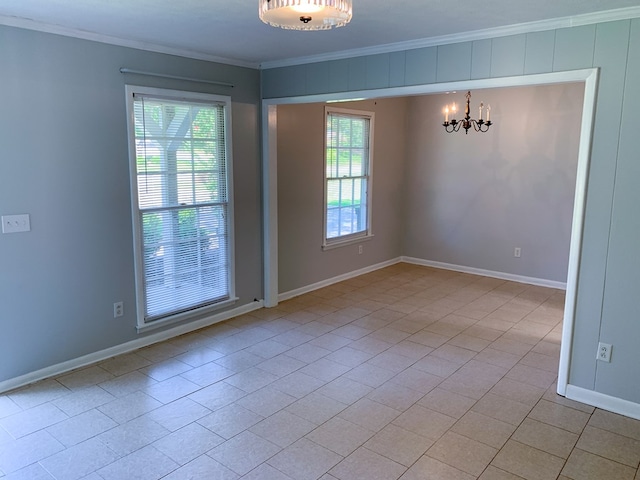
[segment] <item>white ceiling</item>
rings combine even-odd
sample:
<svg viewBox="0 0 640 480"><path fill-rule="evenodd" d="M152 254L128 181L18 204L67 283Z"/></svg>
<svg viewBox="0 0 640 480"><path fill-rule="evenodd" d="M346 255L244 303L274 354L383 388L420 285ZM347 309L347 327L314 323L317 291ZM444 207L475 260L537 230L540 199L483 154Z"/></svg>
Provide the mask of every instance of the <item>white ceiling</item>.
<svg viewBox="0 0 640 480"><path fill-rule="evenodd" d="M266 62L274 65L284 60L329 54L346 50L361 49L402 42L406 42L557 18L571 17L629 7L632 16L639 16L640 0L353 0L354 18L348 26L331 31L305 32L281 30L262 24L257 15L259 0L0 0L0 23L99 39L202 58L228 59L232 63L256 66Z"/></svg>

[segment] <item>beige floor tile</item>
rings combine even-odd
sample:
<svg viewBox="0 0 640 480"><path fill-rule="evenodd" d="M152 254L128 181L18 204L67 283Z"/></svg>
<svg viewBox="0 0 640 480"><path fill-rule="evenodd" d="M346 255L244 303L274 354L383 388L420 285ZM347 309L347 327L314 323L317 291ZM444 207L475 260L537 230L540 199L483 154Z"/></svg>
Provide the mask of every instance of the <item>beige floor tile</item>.
<svg viewBox="0 0 640 480"><path fill-rule="evenodd" d="M106 480L120 480L124 478L160 479L180 466L156 449L152 446L147 446L128 455L98 470L97 473Z"/></svg>
<svg viewBox="0 0 640 480"><path fill-rule="evenodd" d="M316 428L316 425L304 419L286 411L280 411L250 428L250 431L260 436L281 447L285 447L295 442Z"/></svg>
<svg viewBox="0 0 640 480"><path fill-rule="evenodd" d="M410 367L391 378L389 382L426 394L436 387L442 382L442 378L414 367Z"/></svg>
<svg viewBox="0 0 640 480"><path fill-rule="evenodd" d="M432 351L432 349L423 345L408 340L404 340L394 345L387 351L390 353L396 353L416 361L420 360Z"/></svg>
<svg viewBox="0 0 640 480"><path fill-rule="evenodd" d="M447 342L452 336L447 336L434 333L427 331L424 330L417 332L406 339L412 342L421 344L426 346L432 348L436 349Z"/></svg>
<svg viewBox="0 0 640 480"><path fill-rule="evenodd" d="M533 409L529 415L530 418L561 428L573 433L580 434L589 420L589 415L585 413L551 402L542 399Z"/></svg>
<svg viewBox="0 0 640 480"><path fill-rule="evenodd" d="M288 406L285 410L290 413L309 421L316 425L320 425L335 416L348 406L340 402L329 397L325 396L318 392L314 392Z"/></svg>
<svg viewBox="0 0 640 480"><path fill-rule="evenodd" d="M434 442L434 441L413 433L395 425L390 424L377 433L368 441L363 446L398 463L408 467L421 457Z"/></svg>
<svg viewBox="0 0 640 480"><path fill-rule="evenodd" d="M226 406L248 394L246 392L225 382L218 382L218 383L208 386L189 395L188 398L195 401L200 404L213 411Z"/></svg>
<svg viewBox="0 0 640 480"><path fill-rule="evenodd" d="M516 340L507 338L503 335L491 344L491 348L516 355L525 356L531 349L533 345Z"/></svg>
<svg viewBox="0 0 640 480"><path fill-rule="evenodd" d="M277 380L270 384L270 387L297 398L302 398L307 395L316 390L325 384L325 382L309 375L298 371Z"/></svg>
<svg viewBox="0 0 640 480"><path fill-rule="evenodd" d="M404 411L414 404L423 397L423 393L419 391L408 388L398 384L393 383L393 379L367 394L367 398L392 408L400 412Z"/></svg>
<svg viewBox="0 0 640 480"><path fill-rule="evenodd" d="M251 393L264 387L272 383L280 378L279 376L256 367L253 367L237 374L228 377L224 379L224 382L229 384L246 392L247 393Z"/></svg>
<svg viewBox="0 0 640 480"><path fill-rule="evenodd" d="M139 370L141 372L159 382L170 378L193 369L194 367L181 361L177 360L174 358L170 358L156 363L152 363L148 366Z"/></svg>
<svg viewBox="0 0 640 480"><path fill-rule="evenodd" d="M285 353L285 355L306 363L311 363L332 353L332 351L324 348L307 343L297 347L295 347Z"/></svg>
<svg viewBox="0 0 640 480"><path fill-rule="evenodd" d="M211 413L211 410L188 398L182 398L151 411L144 416L150 418L170 431L175 431Z"/></svg>
<svg viewBox="0 0 640 480"><path fill-rule="evenodd" d="M115 397L121 397L135 392L139 390L143 390L152 384L157 383L157 381L148 376L143 374L138 371L135 371L98 384L102 389L108 392Z"/></svg>
<svg viewBox="0 0 640 480"><path fill-rule="evenodd" d="M246 350L242 350L216 359L214 363L233 371L235 373L240 372L256 365L264 360L264 358L258 355L251 353Z"/></svg>
<svg viewBox="0 0 640 480"><path fill-rule="evenodd" d="M204 427L196 423L192 423L174 432L155 441L152 445L180 465L184 465L191 462L198 457L224 442L223 438L215 434Z"/></svg>
<svg viewBox="0 0 640 480"><path fill-rule="evenodd" d="M281 448L259 436L247 431L245 431L210 450L207 454L217 461L240 475L244 475L258 466L279 452Z"/></svg>
<svg viewBox="0 0 640 480"><path fill-rule="evenodd" d="M108 403L116 398L111 394L99 386L94 385L90 387L78 389L69 394L54 400L50 402L71 417Z"/></svg>
<svg viewBox="0 0 640 480"><path fill-rule="evenodd" d="M515 475L490 465L487 468L479 478L479 480L520 480L523 478Z"/></svg>
<svg viewBox="0 0 640 480"><path fill-rule="evenodd" d="M406 467L363 447L354 452L330 470L330 474L341 480L359 480L363 479L372 480L394 480L398 478L406 471Z"/></svg>
<svg viewBox="0 0 640 480"><path fill-rule="evenodd" d="M343 457L307 439L302 438L271 458L267 463L295 480L316 480L331 469L335 465L341 461Z"/></svg>
<svg viewBox="0 0 640 480"><path fill-rule="evenodd" d="M576 446L577 448L629 466L637 469L640 463L640 441L632 439L604 430L587 425Z"/></svg>
<svg viewBox="0 0 640 480"><path fill-rule="evenodd" d="M596 409L589 421L590 426L613 432L636 440L640 440L640 420L633 419L599 409Z"/></svg>
<svg viewBox="0 0 640 480"><path fill-rule="evenodd" d="M619 480L633 480L636 470L632 468L576 448L572 453L562 471L563 475L574 480L600 480L609 478Z"/></svg>
<svg viewBox="0 0 640 480"><path fill-rule="evenodd" d="M111 358L100 363L99 366L105 370L116 376L118 376L135 371L150 365L151 361L132 352L130 353Z"/></svg>
<svg viewBox="0 0 640 480"><path fill-rule="evenodd" d="M539 353L531 351L525 355L520 362L520 364L529 366L550 372L556 374L558 370L558 358L554 356L550 356Z"/></svg>
<svg viewBox="0 0 640 480"><path fill-rule="evenodd" d="M306 435L306 438L340 455L345 457L349 455L376 433L339 417L334 417Z"/></svg>
<svg viewBox="0 0 640 480"><path fill-rule="evenodd" d="M422 456L399 480L474 480L476 477L455 468L428 456Z"/></svg>
<svg viewBox="0 0 640 480"><path fill-rule="evenodd" d="M291 478L278 470L265 463L264 463L259 466L247 474L242 477L243 480L292 480Z"/></svg>
<svg viewBox="0 0 640 480"><path fill-rule="evenodd" d="M414 364L412 367L440 377L446 378L459 369L461 365L439 357L433 356L429 354Z"/></svg>
<svg viewBox="0 0 640 480"><path fill-rule="evenodd" d="M73 446L40 461L40 463L54 478L70 480L79 479L118 460L118 455L108 448L105 448L103 444L98 440L94 438ZM159 454L157 459L162 461L170 467L176 465L163 455Z"/></svg>
<svg viewBox="0 0 640 480"><path fill-rule="evenodd" d="M494 457L498 450L489 446L453 432L447 432L427 451L426 455L475 476L479 476L489 464Z"/></svg>
<svg viewBox="0 0 640 480"><path fill-rule="evenodd" d="M256 368L267 372L277 376L278 377L283 377L292 373L307 365L307 363L288 356L286 354L282 354L263 361L255 366Z"/></svg>
<svg viewBox="0 0 640 480"><path fill-rule="evenodd" d="M74 371L56 378L57 382L70 389L77 389L86 387L107 381L116 377L112 373L96 365Z"/></svg>
<svg viewBox="0 0 640 480"><path fill-rule="evenodd" d="M395 425L432 440L437 440L441 436L455 423L455 419L451 417L423 407L419 405L414 405L395 419L392 423Z"/></svg>
<svg viewBox="0 0 640 480"><path fill-rule="evenodd" d="M345 404L351 404L366 396L373 391L373 387L366 385L354 380L344 377L340 377L328 383L316 391L316 392Z"/></svg>
<svg viewBox="0 0 640 480"><path fill-rule="evenodd" d="M517 426L521 423L531 410L530 406L489 393L482 398L472 407L472 411L476 412L501 421Z"/></svg>
<svg viewBox="0 0 640 480"><path fill-rule="evenodd" d="M186 396L200 389L202 385L193 382L181 376L175 376L163 381L151 385L145 388L145 393L162 403L167 404L173 402L178 399ZM189 372L184 372L188 374Z"/></svg>
<svg viewBox="0 0 640 480"><path fill-rule="evenodd" d="M468 411L451 429L451 431L488 445L495 448L501 448L513 433L516 427L510 424L481 414L473 411Z"/></svg>
<svg viewBox="0 0 640 480"><path fill-rule="evenodd" d="M511 439L565 459L568 458L578 439L578 435L556 427L528 418L523 421L511 438Z"/></svg>
<svg viewBox="0 0 640 480"><path fill-rule="evenodd" d="M29 435L28 435L4 445L0 451L0 470L8 474L15 472L36 462L64 450L64 446L46 431L41 430Z"/></svg>
<svg viewBox="0 0 640 480"><path fill-rule="evenodd" d="M544 389L506 378L502 378L490 391L491 394L521 403L533 407L540 399L544 393Z"/></svg>
<svg viewBox="0 0 640 480"><path fill-rule="evenodd" d="M461 417L475 404L476 400L465 396L461 395L439 388L434 388L417 402L419 405L444 414L457 419Z"/></svg>
<svg viewBox="0 0 640 480"><path fill-rule="evenodd" d="M231 438L261 421L264 417L257 414L236 404L232 404L219 409L208 415L198 420L199 424L226 439Z"/></svg>
<svg viewBox="0 0 640 480"><path fill-rule="evenodd" d="M47 430L52 436L67 447L78 444L119 425L106 415L94 409L75 416L51 426Z"/></svg>
<svg viewBox="0 0 640 480"><path fill-rule="evenodd" d="M267 386L240 399L235 403L262 416L267 417L283 409L295 401L296 398L269 386Z"/></svg>
<svg viewBox="0 0 640 480"><path fill-rule="evenodd" d="M457 346L471 351L480 352L486 348L491 342L488 340L465 334L466 333L461 333L450 340L446 343L449 345Z"/></svg>
<svg viewBox="0 0 640 480"><path fill-rule="evenodd" d="M395 372L366 363L356 367L344 374L345 377L374 388L377 388L396 375Z"/></svg>
<svg viewBox="0 0 640 480"><path fill-rule="evenodd" d="M464 364L473 358L478 352L452 345L447 343L434 350L430 355L438 357L460 365Z"/></svg>
<svg viewBox="0 0 640 480"><path fill-rule="evenodd" d="M350 367L345 366L327 359L328 358L323 358L316 361L299 370L300 372L321 380L325 382L329 382L339 377L350 370Z"/></svg>
<svg viewBox="0 0 640 480"><path fill-rule="evenodd" d="M374 356L373 354L347 346L343 347L326 356L327 359L341 364L351 368L358 366L365 362Z"/></svg>
<svg viewBox="0 0 640 480"><path fill-rule="evenodd" d="M309 345L312 345L320 347L330 351L335 351L351 343L351 340L341 336L331 333L327 333L309 342Z"/></svg>
<svg viewBox="0 0 640 480"><path fill-rule="evenodd" d="M95 437L110 449L120 456L124 456L142 448L171 433L156 422L148 418L140 417L135 419L104 432Z"/></svg>
<svg viewBox="0 0 640 480"><path fill-rule="evenodd" d="M352 342L349 346L355 349L363 351L372 355L377 355L389 349L393 344L378 338L374 337L369 334L366 336Z"/></svg>
<svg viewBox="0 0 640 480"><path fill-rule="evenodd" d="M209 480L213 479L220 480L235 480L239 478L237 474L206 455L202 455L189 463L175 470L171 473L163 478L163 480Z"/></svg>
<svg viewBox="0 0 640 480"><path fill-rule="evenodd" d="M492 463L496 467L522 477L528 480L553 480L557 478L564 464L564 460L560 458L512 440L509 440L505 446L498 453Z"/></svg>
<svg viewBox="0 0 640 480"><path fill-rule="evenodd" d="M70 418L63 411L51 403L45 403L34 407L11 415L0 420L0 427L2 427L16 439L20 438Z"/></svg>
<svg viewBox="0 0 640 480"><path fill-rule="evenodd" d="M367 361L367 363L393 372L397 374L411 366L415 361L415 360L399 354L390 352L388 350L379 354Z"/></svg>
<svg viewBox="0 0 640 480"><path fill-rule="evenodd" d="M546 389L556 381L557 373L548 372L537 368L530 367L526 365L518 364L509 371L507 378L541 388Z"/></svg>
<svg viewBox="0 0 640 480"><path fill-rule="evenodd" d="M375 432L380 430L396 418L401 413L392 408L371 400L367 398L363 398L339 413L339 417L361 426Z"/></svg>
<svg viewBox="0 0 640 480"><path fill-rule="evenodd" d="M522 356L494 349L489 347L485 349L476 355L475 359L486 363L499 366L510 369L520 361Z"/></svg>

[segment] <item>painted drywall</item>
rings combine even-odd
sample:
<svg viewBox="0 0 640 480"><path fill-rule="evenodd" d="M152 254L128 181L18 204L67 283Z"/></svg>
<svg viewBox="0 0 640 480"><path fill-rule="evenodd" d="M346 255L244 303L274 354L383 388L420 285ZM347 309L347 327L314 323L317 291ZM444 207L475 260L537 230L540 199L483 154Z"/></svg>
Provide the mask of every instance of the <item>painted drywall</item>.
<svg viewBox="0 0 640 480"><path fill-rule="evenodd" d="M272 98L348 92L403 86L507 77L595 68L599 69L595 116L589 169L575 312L574 335L570 353L569 383L578 387L640 404L640 383L631 376L640 362L640 351L630 339L640 338L640 324L637 320L638 296L634 293L617 297L610 292L620 285L635 286L635 243L631 246L628 238L638 238L640 226L630 220L638 207L631 185L637 183L636 172L631 166L637 157L637 142L632 131L632 117L640 90L639 52L640 18L464 42L456 45L445 45L263 70L263 98ZM601 334L615 340L611 365L597 367L595 354ZM632 176L619 183L616 177ZM622 265L629 260L631 267Z"/></svg>
<svg viewBox="0 0 640 480"><path fill-rule="evenodd" d="M455 102L461 111L456 118L462 118L466 92L415 97L409 104L408 150L405 183L405 225L403 255L426 260L564 283L567 275L584 84L559 84L542 86L473 90L471 100L471 116L478 119L480 102L491 106L491 118L494 124L487 133L446 133L442 127L444 106ZM521 257L514 257L514 247L521 247Z"/></svg>
<svg viewBox="0 0 640 480"><path fill-rule="evenodd" d="M323 149L324 129L324 103L278 106L278 228L279 292L284 293L363 268L399 257L401 253L401 217L403 172L406 143L407 99L379 99L375 101L348 102L339 104L340 108L374 112L375 120L372 166L373 179L372 190L372 213L371 226L374 237L358 244L342 246L328 250L322 250L323 233L324 159ZM358 245L362 245L363 253L358 255Z"/></svg>
<svg viewBox="0 0 640 480"><path fill-rule="evenodd" d="M230 95L232 99L232 115L235 206L237 307L262 297L261 264L259 124L259 73L255 70L198 61L15 28L0 26L0 105L0 211L1 215L27 213L31 219L31 232L0 236L0 382L142 337L136 331L133 250L125 92L125 83ZM120 67L234 83L234 88L119 73ZM113 302L124 301L125 316L113 319Z"/></svg>

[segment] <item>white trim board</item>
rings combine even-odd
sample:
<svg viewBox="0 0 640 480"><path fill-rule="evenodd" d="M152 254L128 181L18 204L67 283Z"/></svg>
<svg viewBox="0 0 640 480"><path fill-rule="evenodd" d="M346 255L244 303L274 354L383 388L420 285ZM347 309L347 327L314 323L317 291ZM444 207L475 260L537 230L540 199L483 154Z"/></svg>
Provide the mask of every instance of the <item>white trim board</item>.
<svg viewBox="0 0 640 480"><path fill-rule="evenodd" d="M628 417L640 420L640 404L608 395L569 384L566 388L566 398L593 406L599 408Z"/></svg>
<svg viewBox="0 0 640 480"><path fill-rule="evenodd" d="M254 302L189 323L180 325L164 331L153 334L99 351L95 352L10 379L0 382L0 393L12 390L52 377L105 360L112 357L126 353L188 333L198 330L249 312L254 311L263 307L263 301L254 301Z"/></svg>
<svg viewBox="0 0 640 480"><path fill-rule="evenodd" d="M565 290L567 286L566 283L549 280L506 273L458 265L410 257L401 257L403 262L419 265L477 275L506 280L527 284Z"/></svg>
<svg viewBox="0 0 640 480"><path fill-rule="evenodd" d="M337 283L377 270L399 263L402 261L400 257L393 259L366 267L318 282L286 292L282 293L278 295L278 301L284 301L331 285Z"/></svg>

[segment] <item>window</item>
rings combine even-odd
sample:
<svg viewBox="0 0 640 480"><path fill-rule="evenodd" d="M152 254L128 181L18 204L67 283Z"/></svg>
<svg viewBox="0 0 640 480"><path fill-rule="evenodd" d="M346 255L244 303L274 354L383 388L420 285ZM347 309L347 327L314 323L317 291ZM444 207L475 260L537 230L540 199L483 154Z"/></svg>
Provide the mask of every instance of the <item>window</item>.
<svg viewBox="0 0 640 480"><path fill-rule="evenodd" d="M374 117L373 113L326 107L325 190L325 227L323 248L328 248L341 244L358 241L371 236L371 214L370 210L371 184L371 158L370 149Z"/></svg>
<svg viewBox="0 0 640 480"><path fill-rule="evenodd" d="M139 329L171 319L177 320L208 308L224 305L234 301L233 243L232 239L231 166L229 143L229 127L230 99L225 97L128 86L129 128L131 140L131 179L135 237L136 277Z"/></svg>

